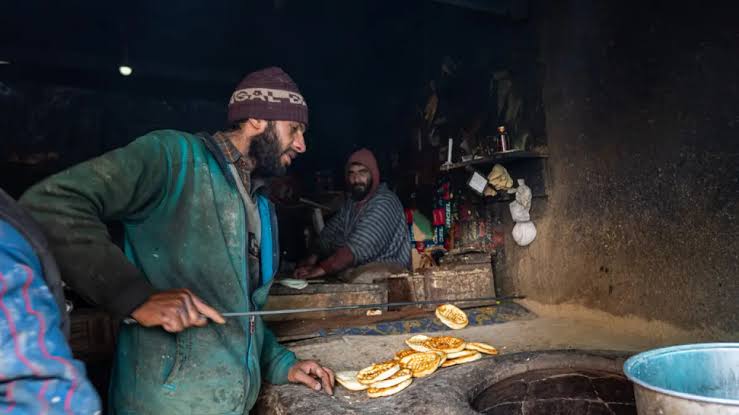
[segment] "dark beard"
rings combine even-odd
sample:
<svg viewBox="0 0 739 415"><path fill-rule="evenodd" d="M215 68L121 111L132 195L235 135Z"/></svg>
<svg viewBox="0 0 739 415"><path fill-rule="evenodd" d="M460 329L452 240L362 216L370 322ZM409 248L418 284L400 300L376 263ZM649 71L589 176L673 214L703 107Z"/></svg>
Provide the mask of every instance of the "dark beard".
<svg viewBox="0 0 739 415"><path fill-rule="evenodd" d="M287 154L289 150L282 151L275 127L274 122L269 121L267 127L264 132L254 137L251 142L248 150L249 155L255 162L255 166L254 175L261 177L267 177L282 176L286 174L287 168L282 164L281 159L282 155Z"/></svg>
<svg viewBox="0 0 739 415"><path fill-rule="evenodd" d="M366 186L360 185L356 185L351 187L351 196L352 200L357 201L361 201L367 196L370 191L372 187L372 180L370 179Z"/></svg>

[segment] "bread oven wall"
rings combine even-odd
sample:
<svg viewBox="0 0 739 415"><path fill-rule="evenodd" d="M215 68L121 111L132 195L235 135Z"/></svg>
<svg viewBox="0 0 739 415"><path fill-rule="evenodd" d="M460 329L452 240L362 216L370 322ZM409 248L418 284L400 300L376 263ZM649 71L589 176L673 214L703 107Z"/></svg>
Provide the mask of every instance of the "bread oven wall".
<svg viewBox="0 0 739 415"><path fill-rule="evenodd" d="M507 232L505 259L498 282L504 292L521 292L544 303L574 302L620 315L631 314L646 318L664 320L688 328L737 332L739 328L739 237L739 117L739 89L737 76L739 39L727 7L698 7L694 4L647 2L596 2L573 0L562 2L535 2L531 23L538 30L543 68L543 91L549 152L549 198L533 201L532 216L540 234L528 248L517 248Z"/></svg>

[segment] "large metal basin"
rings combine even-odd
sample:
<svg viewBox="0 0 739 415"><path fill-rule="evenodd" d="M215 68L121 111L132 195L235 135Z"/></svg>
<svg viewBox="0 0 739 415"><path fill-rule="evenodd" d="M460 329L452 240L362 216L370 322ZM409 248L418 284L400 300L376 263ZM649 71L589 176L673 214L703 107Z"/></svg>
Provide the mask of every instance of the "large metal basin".
<svg viewBox="0 0 739 415"><path fill-rule="evenodd" d="M709 343L705 344L690 344L657 349L644 352L629 358L624 365L624 373L634 384L636 402L639 415L739 415L739 343Z"/></svg>

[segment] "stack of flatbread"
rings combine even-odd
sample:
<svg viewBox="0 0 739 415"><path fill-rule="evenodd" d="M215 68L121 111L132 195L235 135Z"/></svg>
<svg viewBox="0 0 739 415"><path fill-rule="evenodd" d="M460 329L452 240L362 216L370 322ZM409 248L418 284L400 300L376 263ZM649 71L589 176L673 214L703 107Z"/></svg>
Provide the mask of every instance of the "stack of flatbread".
<svg viewBox="0 0 739 415"><path fill-rule="evenodd" d="M412 371L407 368L401 368L398 361L391 361L374 364L357 372L346 371L337 373L336 378L339 383L346 388L353 391L367 390L368 396L373 398L378 397L389 396L399 392L409 386L412 382Z"/></svg>
<svg viewBox="0 0 739 415"><path fill-rule="evenodd" d="M484 343L474 342L468 342L461 338L450 336L440 336L432 337L421 334L408 338L405 342L409 348L395 352L393 360L374 364L359 371L351 371L337 372L336 377L337 381L348 390L357 391L366 390L369 397L373 398L393 395L405 389L412 383L414 378L420 378L430 376L439 369L475 361L480 359L483 354L494 355L499 354L494 347ZM466 314L456 307L447 304L436 309L436 315L448 326L454 325L459 328L465 327L468 323Z"/></svg>

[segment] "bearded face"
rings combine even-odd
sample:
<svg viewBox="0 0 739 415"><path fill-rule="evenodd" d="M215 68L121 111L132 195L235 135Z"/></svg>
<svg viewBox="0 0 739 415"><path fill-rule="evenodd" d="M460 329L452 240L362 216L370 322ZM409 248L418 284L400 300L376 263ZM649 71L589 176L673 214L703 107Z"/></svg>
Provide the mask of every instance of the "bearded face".
<svg viewBox="0 0 739 415"><path fill-rule="evenodd" d="M264 131L253 138L249 147L249 155L255 162L255 175L262 177L267 177L282 176L286 174L287 166L297 155L295 151L288 145L282 145L283 142L290 142L290 140L281 140L274 121L269 121L267 126Z"/></svg>
<svg viewBox="0 0 739 415"><path fill-rule="evenodd" d="M364 199L369 193L372 188L373 182L371 173L369 169L363 165L358 163L353 163L349 168L347 175L347 180L350 187L350 193L353 200L360 201Z"/></svg>

